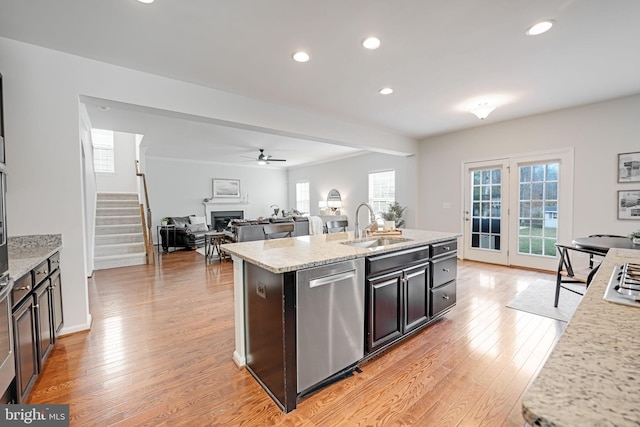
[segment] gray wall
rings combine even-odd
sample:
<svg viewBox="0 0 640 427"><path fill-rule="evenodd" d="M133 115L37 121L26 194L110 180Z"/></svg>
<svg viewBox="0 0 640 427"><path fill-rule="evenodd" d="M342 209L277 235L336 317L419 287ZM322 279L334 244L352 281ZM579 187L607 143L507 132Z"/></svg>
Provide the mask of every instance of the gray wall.
<svg viewBox="0 0 640 427"><path fill-rule="evenodd" d="M398 156L375 153L368 153L331 162L309 166L289 169L288 178L288 191L291 207L295 207L295 186L297 182L308 181L310 185L310 206L312 215L318 215L318 202L326 199L327 193L334 188L340 192L342 197L342 208L341 213L348 216L350 225L349 229L353 229L356 208L359 203L368 200L368 173L395 169L396 181L396 200L402 205L408 207L405 212L406 228L415 228L416 220L416 212L417 188L415 179L416 175L416 156ZM365 220L365 214L361 211L361 221Z"/></svg>
<svg viewBox="0 0 640 427"><path fill-rule="evenodd" d="M640 184L617 183L617 153L640 151L640 95L628 97L480 127L421 140L419 148L419 215L418 227L443 231L462 232L461 179L462 162L478 159L496 158L562 147L575 147L574 165L573 236L582 236L597 233L604 233L625 235L640 228L640 221L617 220L617 190L640 190ZM445 203L450 203L450 208L443 208Z"/></svg>
<svg viewBox="0 0 640 427"><path fill-rule="evenodd" d="M206 210L243 210L246 218L255 218L261 216L269 216L272 211L269 206L276 204L282 208L288 206L286 190L286 170L273 168L249 166L245 167L207 162L179 160L147 156L144 161L150 202L153 213L153 232L164 216L185 216L193 214L200 216L205 215ZM239 179L241 184L241 200L212 201L205 206L203 199L212 197L212 178ZM207 223L211 216L207 214Z"/></svg>

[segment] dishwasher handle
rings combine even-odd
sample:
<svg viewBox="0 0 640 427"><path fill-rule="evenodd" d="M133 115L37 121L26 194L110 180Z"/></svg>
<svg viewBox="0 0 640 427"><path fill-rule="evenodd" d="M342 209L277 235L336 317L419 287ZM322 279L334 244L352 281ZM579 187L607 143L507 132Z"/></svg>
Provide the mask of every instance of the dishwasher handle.
<svg viewBox="0 0 640 427"><path fill-rule="evenodd" d="M312 288L321 286L356 277L356 270L351 270L349 271L343 272L315 279L309 280L309 288Z"/></svg>

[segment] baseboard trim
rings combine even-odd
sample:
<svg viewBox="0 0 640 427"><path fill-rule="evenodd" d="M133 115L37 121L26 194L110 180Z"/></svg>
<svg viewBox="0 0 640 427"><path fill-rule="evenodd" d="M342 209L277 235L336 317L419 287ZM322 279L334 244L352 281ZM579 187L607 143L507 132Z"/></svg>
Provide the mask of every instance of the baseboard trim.
<svg viewBox="0 0 640 427"><path fill-rule="evenodd" d="M57 336L62 336L72 334L78 332L89 330L91 329L92 319L92 317L90 313L88 316L87 323L76 325L75 325L68 327L64 326L61 330L59 335Z"/></svg>

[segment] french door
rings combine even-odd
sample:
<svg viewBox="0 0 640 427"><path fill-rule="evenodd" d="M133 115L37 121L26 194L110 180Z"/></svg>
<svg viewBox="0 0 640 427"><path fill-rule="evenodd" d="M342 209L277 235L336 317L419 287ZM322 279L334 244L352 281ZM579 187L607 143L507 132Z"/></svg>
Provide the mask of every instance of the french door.
<svg viewBox="0 0 640 427"><path fill-rule="evenodd" d="M555 242L571 242L573 209L573 149L487 161L464 163L465 184L464 193L464 258L504 265L512 265L553 271L557 267Z"/></svg>
<svg viewBox="0 0 640 427"><path fill-rule="evenodd" d="M501 159L493 161L466 163L465 170L464 243L464 258L484 262L508 265L508 236L509 232L508 223L508 204L509 184L509 159Z"/></svg>

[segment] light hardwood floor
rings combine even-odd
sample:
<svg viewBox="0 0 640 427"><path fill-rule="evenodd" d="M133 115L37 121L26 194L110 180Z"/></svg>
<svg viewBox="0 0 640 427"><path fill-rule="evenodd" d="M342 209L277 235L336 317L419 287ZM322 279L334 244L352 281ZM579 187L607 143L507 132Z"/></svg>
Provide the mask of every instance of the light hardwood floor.
<svg viewBox="0 0 640 427"><path fill-rule="evenodd" d="M234 426L238 425L329 426L522 426L521 398L565 327L565 323L504 307L517 293L538 278L553 278L548 274L465 261L458 264L458 305L442 320L362 366L362 372L326 388L298 403L298 409L289 414L283 414L246 370L238 369L231 358L234 349L232 263L205 265L203 257L194 251L181 251L162 256L158 266L138 266L98 271L89 282L90 309L93 319L92 330L61 337L31 393L27 403L70 403L71 425L80 426L163 426Z"/></svg>

